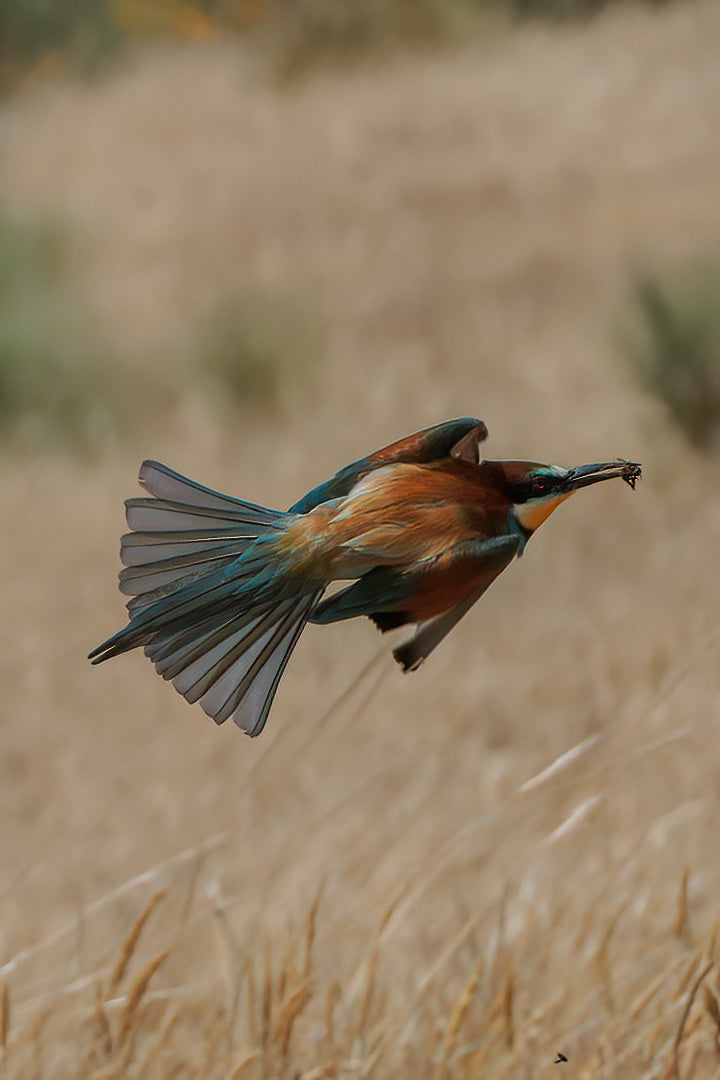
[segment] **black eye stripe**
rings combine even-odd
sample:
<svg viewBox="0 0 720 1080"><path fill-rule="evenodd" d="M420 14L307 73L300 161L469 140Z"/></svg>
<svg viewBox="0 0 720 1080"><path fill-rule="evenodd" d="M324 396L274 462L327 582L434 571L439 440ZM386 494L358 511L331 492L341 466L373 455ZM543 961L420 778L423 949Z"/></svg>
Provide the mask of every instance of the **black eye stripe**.
<svg viewBox="0 0 720 1080"><path fill-rule="evenodd" d="M556 490L560 478L555 476L541 475L526 480L515 487L514 492L515 501L519 503L551 494Z"/></svg>

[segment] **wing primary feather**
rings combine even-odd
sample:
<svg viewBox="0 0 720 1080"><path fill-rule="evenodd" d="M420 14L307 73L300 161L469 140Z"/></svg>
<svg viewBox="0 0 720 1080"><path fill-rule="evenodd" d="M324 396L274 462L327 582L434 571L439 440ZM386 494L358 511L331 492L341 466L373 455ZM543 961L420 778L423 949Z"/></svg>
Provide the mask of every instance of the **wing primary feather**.
<svg viewBox="0 0 720 1080"><path fill-rule="evenodd" d="M449 610L433 618L420 622L413 637L393 650L393 656L405 672L416 670L421 664L478 600L517 553L520 538L514 535L494 538L488 541L476 541L460 545L455 557L476 564L474 570L477 579L475 587L465 598Z"/></svg>
<svg viewBox="0 0 720 1080"><path fill-rule="evenodd" d="M252 737L258 736L263 730L280 681L294 648L305 625L308 614L321 594L320 590L310 597L306 606L295 623L291 625L285 637L280 641L272 655L233 713L233 722Z"/></svg>
<svg viewBox="0 0 720 1080"><path fill-rule="evenodd" d="M195 658L221 641L230 634L241 629L249 623L265 613L269 608L265 607L238 613L220 615L184 629L145 647L145 654L151 659L159 674L166 679L172 679Z"/></svg>
<svg viewBox="0 0 720 1080"><path fill-rule="evenodd" d="M277 650L281 653L280 662L285 654L289 655L305 623L308 613L316 599L316 593L302 598L286 611L280 621L275 625L267 639L262 641L262 647L240 679L219 705L211 698L205 700L201 699L201 705L209 712L209 705L214 711L210 713L218 723L224 722L238 707L244 697Z"/></svg>
<svg viewBox="0 0 720 1080"><path fill-rule="evenodd" d="M210 690L238 659L248 654L256 644L276 626L284 617L291 605L286 603L260 615L226 636L208 649L205 644L201 655L188 665L184 665L182 671L173 679L175 687L189 702L194 703Z"/></svg>

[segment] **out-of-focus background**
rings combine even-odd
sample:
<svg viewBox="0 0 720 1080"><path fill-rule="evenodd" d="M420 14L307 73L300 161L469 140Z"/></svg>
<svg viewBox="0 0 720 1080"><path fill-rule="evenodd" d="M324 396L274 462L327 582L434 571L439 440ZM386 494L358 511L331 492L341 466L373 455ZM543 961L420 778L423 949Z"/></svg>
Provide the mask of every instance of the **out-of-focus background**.
<svg viewBox="0 0 720 1080"><path fill-rule="evenodd" d="M718 698L720 574L720 9L716 1L481 3L387 0L68 3L0 1L0 466L2 598L0 800L0 1069L11 1078L511 1078L718 1077L720 868ZM489 423L488 454L571 464L620 456L644 462L645 477L634 494L619 482L581 493L549 522L511 569L417 674L403 678L369 622L307 630L286 673L266 732L255 742L189 708L138 654L93 670L84 655L126 618L115 580L125 497L135 494L138 462L150 455L216 488L281 508L344 464L414 429L470 412Z"/></svg>

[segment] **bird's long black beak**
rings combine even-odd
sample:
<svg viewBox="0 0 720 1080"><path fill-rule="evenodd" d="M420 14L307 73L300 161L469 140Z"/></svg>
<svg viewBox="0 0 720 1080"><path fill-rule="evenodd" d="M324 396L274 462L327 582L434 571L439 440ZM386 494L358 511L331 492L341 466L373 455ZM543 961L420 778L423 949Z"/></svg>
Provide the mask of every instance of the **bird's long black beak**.
<svg viewBox="0 0 720 1080"><path fill-rule="evenodd" d="M640 464L623 460L616 460L611 462L588 464L569 470L564 485L568 491L574 491L586 486L605 480L616 478L622 479L634 489L637 481L642 476L642 469Z"/></svg>

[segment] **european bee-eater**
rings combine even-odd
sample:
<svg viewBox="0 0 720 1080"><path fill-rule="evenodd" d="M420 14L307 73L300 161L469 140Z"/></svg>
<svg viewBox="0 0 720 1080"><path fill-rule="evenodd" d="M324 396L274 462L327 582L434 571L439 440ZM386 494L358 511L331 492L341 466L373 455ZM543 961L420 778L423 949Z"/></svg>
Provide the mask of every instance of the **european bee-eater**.
<svg viewBox="0 0 720 1080"><path fill-rule="evenodd" d="M348 466L295 503L287 512L273 510L215 492L154 461L144 461L138 479L151 496L126 501L129 533L122 537L120 590L128 595L129 624L89 654L95 664L141 645L161 675L190 702L198 702L219 725L232 715L237 725L253 737L262 731L283 670L307 621L322 624L367 615L382 632L411 623L417 627L413 636L392 653L405 672L416 669L515 557L521 555L530 536L559 504L580 488L611 478L621 478L633 487L641 474L640 464L619 460L569 469L532 462L483 460L479 449L488 432L483 421L462 417L413 434ZM342 579L352 583L322 599L327 586Z"/></svg>

